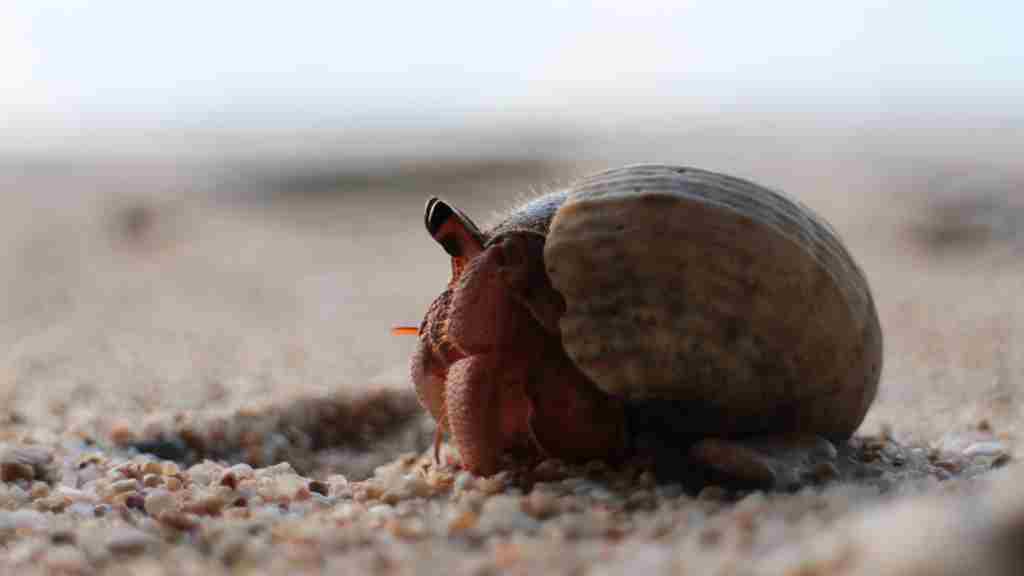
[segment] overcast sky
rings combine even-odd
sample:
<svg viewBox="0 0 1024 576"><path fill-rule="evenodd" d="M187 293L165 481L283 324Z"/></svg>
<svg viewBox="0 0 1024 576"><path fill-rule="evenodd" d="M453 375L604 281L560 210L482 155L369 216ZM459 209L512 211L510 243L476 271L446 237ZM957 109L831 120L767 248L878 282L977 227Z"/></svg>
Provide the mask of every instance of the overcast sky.
<svg viewBox="0 0 1024 576"><path fill-rule="evenodd" d="M553 120L612 123L654 121L666 117L728 118L749 113L802 114L849 118L920 115L943 117L1024 115L1024 3L1018 1L694 2L615 1L609 2L352 1L311 2L0 0L0 146L44 145L137 130L286 130L331 129L362 123L504 118L541 123Z"/></svg>

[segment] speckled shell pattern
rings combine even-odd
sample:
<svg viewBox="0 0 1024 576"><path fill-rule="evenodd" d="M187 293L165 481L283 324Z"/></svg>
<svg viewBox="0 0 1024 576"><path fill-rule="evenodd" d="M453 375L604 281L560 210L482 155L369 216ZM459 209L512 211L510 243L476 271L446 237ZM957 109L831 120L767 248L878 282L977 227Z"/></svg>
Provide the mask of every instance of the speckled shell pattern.
<svg viewBox="0 0 1024 576"><path fill-rule="evenodd" d="M787 196L745 180L689 167L639 164L586 177L548 200L538 199L492 231L492 238L530 215L529 230L547 232L544 259L552 285L565 298L567 310L560 322L563 346L574 363L603 391L633 401L665 401L682 407L685 414L714 414L714 433L725 436L764 433L816 433L832 439L845 439L860 425L877 391L882 365L882 335L873 299L864 275L830 226L806 207Z"/></svg>

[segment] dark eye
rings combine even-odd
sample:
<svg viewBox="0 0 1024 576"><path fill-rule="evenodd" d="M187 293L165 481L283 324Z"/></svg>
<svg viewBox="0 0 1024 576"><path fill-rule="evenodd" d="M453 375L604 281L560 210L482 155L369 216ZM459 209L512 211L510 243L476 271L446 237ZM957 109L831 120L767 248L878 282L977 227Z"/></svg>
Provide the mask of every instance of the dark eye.
<svg viewBox="0 0 1024 576"><path fill-rule="evenodd" d="M425 226L427 230L432 236L436 234L442 225L456 213L446 202L434 197L427 201L425 212Z"/></svg>
<svg viewBox="0 0 1024 576"><path fill-rule="evenodd" d="M425 208L424 222L427 230L451 257L471 257L480 252L483 246L483 235L472 221L461 212L443 201L435 197L428 201Z"/></svg>

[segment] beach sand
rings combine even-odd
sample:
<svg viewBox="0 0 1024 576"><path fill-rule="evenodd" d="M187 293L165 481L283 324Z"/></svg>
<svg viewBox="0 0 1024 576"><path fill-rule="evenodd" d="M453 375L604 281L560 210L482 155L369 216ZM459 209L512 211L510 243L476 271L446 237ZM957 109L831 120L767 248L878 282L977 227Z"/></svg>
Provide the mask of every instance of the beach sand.
<svg viewBox="0 0 1024 576"><path fill-rule="evenodd" d="M642 135L592 134L572 146L525 156L360 165L265 161L233 164L37 159L0 165L0 574L348 573L801 574L1017 574L1024 570L1024 473L1016 462L1021 419L1024 253L1024 168L1016 153L1021 131L982 128L834 129L759 127ZM637 161L675 162L734 173L790 193L830 220L873 285L885 337L885 364L879 396L853 443L867 470L787 495L712 486L693 493L639 466L567 465L553 461L483 479L459 470L456 452L446 447L440 467L429 456L433 425L415 401L406 366L416 340L389 335L391 325L416 323L448 279L448 259L422 228L422 205L430 195L442 195L483 222L522 199L594 170Z"/></svg>

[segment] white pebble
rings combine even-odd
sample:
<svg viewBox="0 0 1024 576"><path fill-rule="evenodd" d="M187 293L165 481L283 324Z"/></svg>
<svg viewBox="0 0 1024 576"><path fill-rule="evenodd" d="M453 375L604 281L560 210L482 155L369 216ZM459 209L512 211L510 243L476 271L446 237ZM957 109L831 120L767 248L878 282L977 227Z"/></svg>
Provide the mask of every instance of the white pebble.
<svg viewBox="0 0 1024 576"><path fill-rule="evenodd" d="M254 476L254 470L249 464L243 463L232 465L227 471L234 474L236 478L240 479L250 478Z"/></svg>
<svg viewBox="0 0 1024 576"><path fill-rule="evenodd" d="M114 530L109 537L106 544L108 550L116 554L134 554L142 552L149 546L157 542L156 538L146 533L134 528L123 527Z"/></svg>
<svg viewBox="0 0 1024 576"><path fill-rule="evenodd" d="M276 476L289 475L293 476L297 475L295 471L288 462L282 462L281 463L260 469L255 472L256 477L272 477Z"/></svg>
<svg viewBox="0 0 1024 576"><path fill-rule="evenodd" d="M530 532L535 530L539 527L540 523L522 510L521 498L508 495L500 494L492 497L485 501L481 510L478 525L479 529L485 533L494 531L503 532Z"/></svg>
<svg viewBox="0 0 1024 576"><path fill-rule="evenodd" d="M962 451L962 454L967 457L980 456L994 456L1006 453L1005 445L1001 442L997 441L979 441L971 444Z"/></svg>
<svg viewBox="0 0 1024 576"><path fill-rule="evenodd" d="M177 509L177 500L171 493L166 490L161 489L157 489L149 492L146 497L144 503L144 507L149 516L156 517L165 511Z"/></svg>

